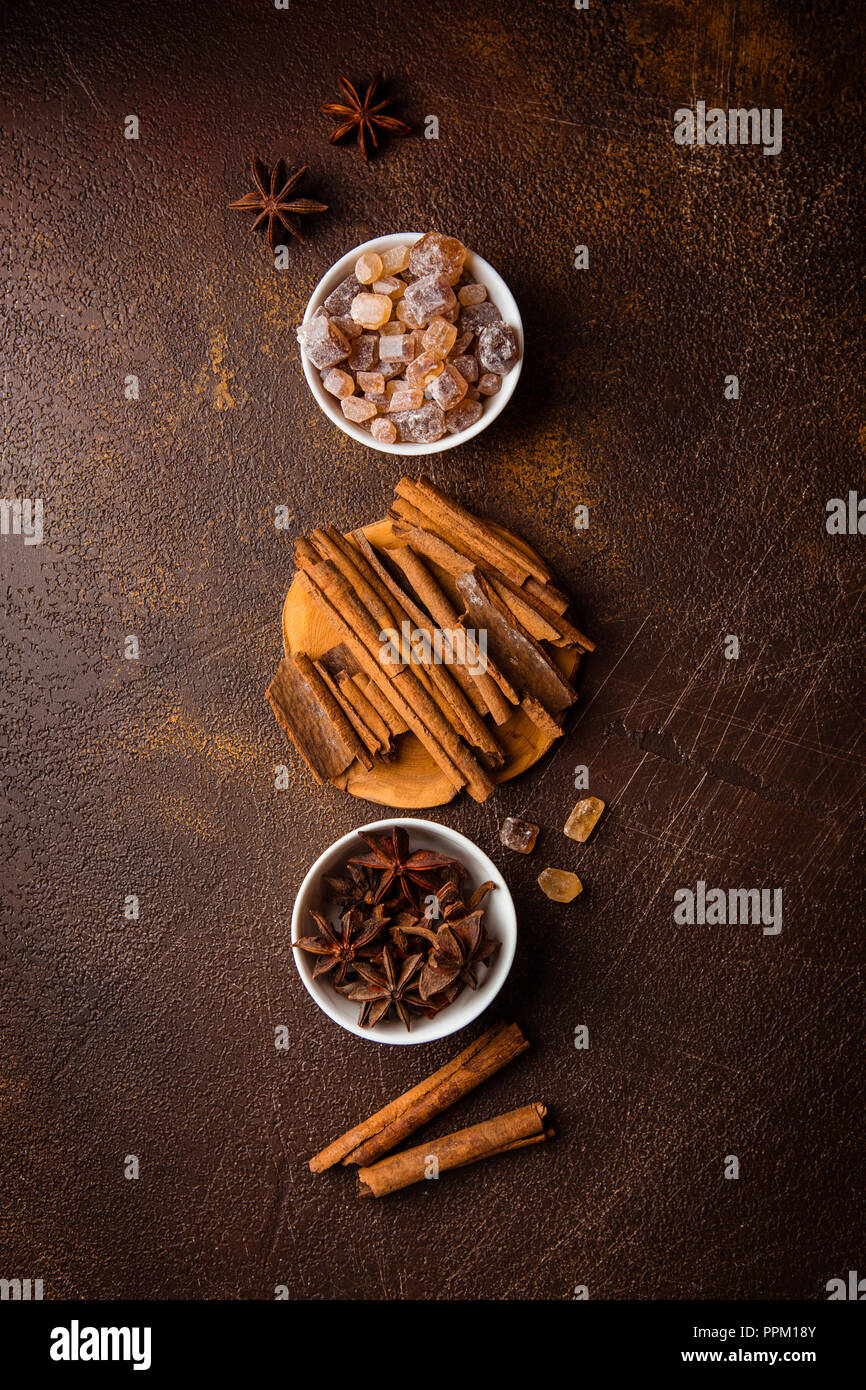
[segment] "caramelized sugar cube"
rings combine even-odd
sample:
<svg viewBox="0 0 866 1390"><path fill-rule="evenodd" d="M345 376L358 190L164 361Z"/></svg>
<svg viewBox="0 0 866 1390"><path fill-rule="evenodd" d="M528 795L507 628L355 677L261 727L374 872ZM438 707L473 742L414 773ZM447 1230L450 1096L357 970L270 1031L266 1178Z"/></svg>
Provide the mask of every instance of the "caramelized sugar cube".
<svg viewBox="0 0 866 1390"><path fill-rule="evenodd" d="M606 803L598 797L590 796L577 802L569 815L564 828L564 833L572 839L582 843L587 841L603 811Z"/></svg>
<svg viewBox="0 0 866 1390"><path fill-rule="evenodd" d="M457 329L444 318L437 316L432 319L421 340L424 348L438 358L443 359L448 355L457 338Z"/></svg>
<svg viewBox="0 0 866 1390"><path fill-rule="evenodd" d="M353 319L366 329L377 330L391 317L392 301L386 296L369 293L359 293L352 301L350 313Z"/></svg>
<svg viewBox="0 0 866 1390"><path fill-rule="evenodd" d="M383 263L381 258L375 251L369 251L361 254L354 265L354 276L360 285L369 285L381 278L383 273Z"/></svg>
<svg viewBox="0 0 866 1390"><path fill-rule="evenodd" d="M397 438L397 429L393 422L383 417L377 417L371 421L370 430L373 437L381 442L394 443Z"/></svg>
<svg viewBox="0 0 866 1390"><path fill-rule="evenodd" d="M517 336L514 329L501 321L486 326L479 335L478 354L479 365L486 371L502 375L508 372L517 360L519 352Z"/></svg>
<svg viewBox="0 0 866 1390"><path fill-rule="evenodd" d="M451 356L453 360L466 354L475 335L471 332L461 332L454 344L451 350Z"/></svg>
<svg viewBox="0 0 866 1390"><path fill-rule="evenodd" d="M385 387L385 379L381 372L363 371L357 371L357 383L362 392L366 394L371 393L384 393Z"/></svg>
<svg viewBox="0 0 866 1390"><path fill-rule="evenodd" d="M353 378L350 374L335 367L330 370L324 377L323 382L324 389L338 398L344 398L354 393L355 385Z"/></svg>
<svg viewBox="0 0 866 1390"><path fill-rule="evenodd" d="M467 382L453 364L448 364L440 374L429 385L427 389L431 398L446 412L456 407L463 399L467 391Z"/></svg>
<svg viewBox="0 0 866 1390"><path fill-rule="evenodd" d="M352 340L359 336L363 331L360 325L348 314L332 316L332 321L348 339Z"/></svg>
<svg viewBox="0 0 866 1390"><path fill-rule="evenodd" d="M503 823L500 830L500 839L503 845L510 849L523 854L530 854L534 849L539 831L539 826L521 819L509 817Z"/></svg>
<svg viewBox="0 0 866 1390"><path fill-rule="evenodd" d="M460 404L445 414L445 426L449 434L457 433L475 424L482 414L483 408L481 402L475 399L471 399L468 391L466 396Z"/></svg>
<svg viewBox="0 0 866 1390"><path fill-rule="evenodd" d="M416 340L414 332L400 335L388 334L380 337L379 346L379 353L380 359L405 363L411 362L415 356L416 346Z"/></svg>
<svg viewBox="0 0 866 1390"><path fill-rule="evenodd" d="M405 365L400 359L394 360L388 359L382 360L380 355L380 360L378 364L378 369L385 378L386 384L393 378L400 376L403 371Z"/></svg>
<svg viewBox="0 0 866 1390"><path fill-rule="evenodd" d="M404 325L404 330L417 331L424 327L424 322L418 319L414 312L411 309L411 302L407 308L406 296L405 295L396 303L394 309L394 317Z"/></svg>
<svg viewBox="0 0 866 1390"><path fill-rule="evenodd" d="M502 382L502 377L492 372L484 372L477 381L477 388L480 394L487 396L495 395L500 390Z"/></svg>
<svg viewBox="0 0 866 1390"><path fill-rule="evenodd" d="M485 286L477 283L468 283L460 287L457 294L460 304L467 307L479 304L487 299L487 290Z"/></svg>
<svg viewBox="0 0 866 1390"><path fill-rule="evenodd" d="M379 331L381 335L385 336L404 335L406 326L393 318L382 325Z"/></svg>
<svg viewBox="0 0 866 1390"><path fill-rule="evenodd" d="M329 368L348 357L350 349L349 341L336 325L325 315L318 315L297 327L297 335L301 348L316 368Z"/></svg>
<svg viewBox="0 0 866 1390"><path fill-rule="evenodd" d="M383 413L387 411L389 407L390 396L384 393L370 392L365 392L364 398L374 405L379 412Z"/></svg>
<svg viewBox="0 0 866 1390"><path fill-rule="evenodd" d="M388 411L392 413L410 411L421 406L424 399L422 390L418 387L407 386L402 389L396 389L390 397Z"/></svg>
<svg viewBox="0 0 866 1390"><path fill-rule="evenodd" d="M401 298L407 288L405 282L395 277L387 276L374 282L372 288L374 293L382 295L388 296L393 302Z"/></svg>
<svg viewBox="0 0 866 1390"><path fill-rule="evenodd" d="M406 378L412 386L419 386L422 390L428 386L432 380L444 371L444 363L428 350L423 352L410 363L406 370Z"/></svg>
<svg viewBox="0 0 866 1390"><path fill-rule="evenodd" d="M459 317L458 325L460 333L479 333L489 324L502 321L499 312L492 303L486 301L478 305L471 306L462 310Z"/></svg>
<svg viewBox="0 0 866 1390"><path fill-rule="evenodd" d="M326 313L331 316L344 315L349 314L351 306L353 300L361 290L361 286L354 275L350 275L339 284L326 298L323 306Z"/></svg>
<svg viewBox="0 0 866 1390"><path fill-rule="evenodd" d="M356 373L361 372L368 372L374 369L378 363L379 349L379 340L378 335L369 333L362 333L351 345L348 363L349 368Z"/></svg>
<svg viewBox="0 0 866 1390"><path fill-rule="evenodd" d="M389 275L396 275L408 268L411 247L407 244L402 244L390 248L381 252L381 258L384 272Z"/></svg>
<svg viewBox="0 0 866 1390"><path fill-rule="evenodd" d="M443 314L455 308L457 301L450 284L443 275L428 275L411 284L398 305L398 318L401 307L421 325L428 324L433 317Z"/></svg>
<svg viewBox="0 0 866 1390"><path fill-rule="evenodd" d="M573 873L549 867L543 870L538 879L538 883L542 890L548 898L555 902L566 903L570 902L582 892L582 885L578 877Z"/></svg>
<svg viewBox="0 0 866 1390"><path fill-rule="evenodd" d="M479 374L478 364L474 355L469 354L465 354L451 358L451 363L460 373L467 382L472 383L477 381Z"/></svg>
<svg viewBox="0 0 866 1390"><path fill-rule="evenodd" d="M398 439L402 442L430 443L440 439L445 432L447 416L434 401L426 401L417 408L408 410L391 416L398 431Z"/></svg>
<svg viewBox="0 0 866 1390"><path fill-rule="evenodd" d="M341 408L345 417L351 421L358 423L363 423L377 414L377 407L370 402L357 396L352 395L341 399Z"/></svg>
<svg viewBox="0 0 866 1390"><path fill-rule="evenodd" d="M444 276L450 285L455 285L460 278L467 252L465 247L456 239L436 232L429 232L412 247L409 256L409 269L418 277Z"/></svg>

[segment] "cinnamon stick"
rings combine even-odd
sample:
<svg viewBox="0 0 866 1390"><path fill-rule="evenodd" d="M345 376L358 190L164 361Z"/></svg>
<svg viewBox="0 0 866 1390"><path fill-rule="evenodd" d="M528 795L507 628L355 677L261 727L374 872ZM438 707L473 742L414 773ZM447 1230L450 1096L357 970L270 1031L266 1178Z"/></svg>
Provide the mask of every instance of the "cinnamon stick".
<svg viewBox="0 0 866 1390"><path fill-rule="evenodd" d="M533 1103L492 1119L390 1156L371 1166L359 1168L359 1197L381 1197L431 1177L431 1159L436 1161L435 1176L451 1169L468 1165L490 1157L551 1138L555 1132L545 1124L547 1109L542 1103Z"/></svg>
<svg viewBox="0 0 866 1390"><path fill-rule="evenodd" d="M440 628L454 629L459 623L459 615L420 557L408 546L402 546L391 552L392 558L406 576L419 598ZM502 724L511 714L511 707L488 671L473 670L467 667L466 674L476 693L476 698L491 715L497 724Z"/></svg>
<svg viewBox="0 0 866 1390"><path fill-rule="evenodd" d="M391 734L387 724L374 705L368 698L357 677L345 672L338 677L338 683L341 693L376 736L386 753L391 750Z"/></svg>
<svg viewBox="0 0 866 1390"><path fill-rule="evenodd" d="M384 653L377 623L334 565L319 558L311 546L302 541L296 547L296 564L310 582L312 595L319 596L327 613L337 615L335 625L364 671L384 689L401 714L455 786L465 785L475 800L484 801L493 791L493 783L419 682L415 671L409 666L383 661Z"/></svg>
<svg viewBox="0 0 866 1390"><path fill-rule="evenodd" d="M487 1031L436 1072L334 1141L308 1162L312 1172L321 1172L339 1163L369 1164L375 1161L417 1129L463 1097L529 1047L518 1025L499 1024Z"/></svg>
<svg viewBox="0 0 866 1390"><path fill-rule="evenodd" d="M387 726L391 734L395 736L408 730L408 726L404 720L384 693L366 674L359 672L355 678L360 688L377 711Z"/></svg>
<svg viewBox="0 0 866 1390"><path fill-rule="evenodd" d="M534 697L554 716L563 713L577 699L575 690L543 650L502 605L481 575L473 570L458 577L457 586L466 604L462 622L470 621L475 628L487 628L489 646L497 662L508 678L522 694Z"/></svg>
<svg viewBox="0 0 866 1390"><path fill-rule="evenodd" d="M331 693L343 710L348 720L371 755L375 756L382 750L383 745L367 723L347 700L325 666L321 661L317 661L313 664Z"/></svg>
<svg viewBox="0 0 866 1390"><path fill-rule="evenodd" d="M504 754L498 742L469 701L457 677L462 667L453 665L445 669L434 660L428 667L433 680L456 719L467 741L482 752L489 766L500 766L504 761ZM352 533L353 540L361 554L357 557L363 561L406 616L430 641L433 637L433 629L427 615L420 609L397 583L385 567L361 530Z"/></svg>
<svg viewBox="0 0 866 1390"><path fill-rule="evenodd" d="M497 537L474 516L455 502L423 476L416 483L404 476L395 487L396 496L404 498L425 514L447 524L448 528L457 538L469 543L486 562L491 564L519 586L532 575L544 583L548 575L540 563L531 561L513 546Z"/></svg>

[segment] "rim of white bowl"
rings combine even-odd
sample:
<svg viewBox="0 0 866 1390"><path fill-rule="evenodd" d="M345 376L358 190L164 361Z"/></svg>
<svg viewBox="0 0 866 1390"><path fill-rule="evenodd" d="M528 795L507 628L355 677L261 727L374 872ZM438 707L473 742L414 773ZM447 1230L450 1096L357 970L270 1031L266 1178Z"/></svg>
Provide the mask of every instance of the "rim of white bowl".
<svg viewBox="0 0 866 1390"><path fill-rule="evenodd" d="M407 1032L399 1020L377 1024L374 1028L361 1028L349 1013L355 1006L339 997L324 976L314 981L312 974L312 959L306 952L292 951L301 980L313 1000L334 1023L361 1038L386 1045L411 1045L427 1043L449 1036L468 1026L491 1004L503 986L512 966L517 943L517 917L513 899L502 872L477 845L459 832L439 823L412 817L392 817L362 825L338 839L318 857L306 874L297 894L292 912L291 937L293 944L302 935L301 922L312 887L341 860L361 831L382 831L402 825L409 830L421 828L433 838L441 837L457 851L462 849L468 872L481 874L478 885L490 878L497 886L490 899L490 915L496 917L495 925L502 943L498 955L474 992L467 987L452 1004L431 1019L413 1019L413 1031Z"/></svg>
<svg viewBox="0 0 866 1390"><path fill-rule="evenodd" d="M422 456L444 451L464 443L486 429L501 414L514 392L521 373L525 349L522 319L515 299L506 283L495 269L478 253L468 250L466 263L479 282L485 284L490 299L501 313L502 317L517 333L520 351L517 363L504 378L499 393L486 398L481 417L472 426L455 434L445 434L440 440L430 443L388 443L376 440L358 425L347 420L340 409L337 399L324 390L316 368L301 350L301 359L305 377L316 402L334 425L361 444L383 453L405 456ZM376 237L354 247L330 267L314 289L304 313L303 322L308 322L327 296L352 270L357 257L367 251L379 251L404 242L415 244L426 232L403 232Z"/></svg>

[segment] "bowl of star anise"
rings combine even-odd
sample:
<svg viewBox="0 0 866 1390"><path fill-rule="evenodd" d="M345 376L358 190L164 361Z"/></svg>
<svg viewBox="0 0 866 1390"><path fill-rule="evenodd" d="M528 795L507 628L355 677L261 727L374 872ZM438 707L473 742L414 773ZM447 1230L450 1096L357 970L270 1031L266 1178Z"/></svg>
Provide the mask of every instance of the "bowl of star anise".
<svg viewBox="0 0 866 1390"><path fill-rule="evenodd" d="M446 826L413 818L396 818L368 824L336 841L310 868L297 895L292 916L292 945L301 980L319 1007L335 1022L360 1037L391 1044L423 1043L449 1035L468 1025L487 1008L502 987L514 958L517 930L515 907L504 879L492 861L467 838Z"/></svg>

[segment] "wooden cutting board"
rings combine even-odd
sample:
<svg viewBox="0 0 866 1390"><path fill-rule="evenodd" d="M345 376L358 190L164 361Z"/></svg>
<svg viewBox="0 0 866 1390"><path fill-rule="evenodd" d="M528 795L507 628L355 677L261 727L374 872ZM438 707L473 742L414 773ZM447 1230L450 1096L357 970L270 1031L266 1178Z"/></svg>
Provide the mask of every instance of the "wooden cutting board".
<svg viewBox="0 0 866 1390"><path fill-rule="evenodd" d="M410 810L427 808L447 803L457 794L415 734L406 732L395 739L396 755L392 760L375 759L370 771L355 763L333 783L358 798L389 807ZM282 614L283 641L287 656L302 650L314 660L341 641L340 635L295 580L288 591ZM489 775L496 784L510 780L531 767L547 752L554 740L537 727L522 711L516 708L505 723L496 727L488 716L488 722L506 752L506 762ZM388 519L362 528L369 541L379 549L396 548L399 544ZM569 680L574 676L581 654L573 648L555 648L544 644L545 649ZM428 565L459 613L464 606L451 575L434 565ZM530 557L535 552L518 536L496 527Z"/></svg>

